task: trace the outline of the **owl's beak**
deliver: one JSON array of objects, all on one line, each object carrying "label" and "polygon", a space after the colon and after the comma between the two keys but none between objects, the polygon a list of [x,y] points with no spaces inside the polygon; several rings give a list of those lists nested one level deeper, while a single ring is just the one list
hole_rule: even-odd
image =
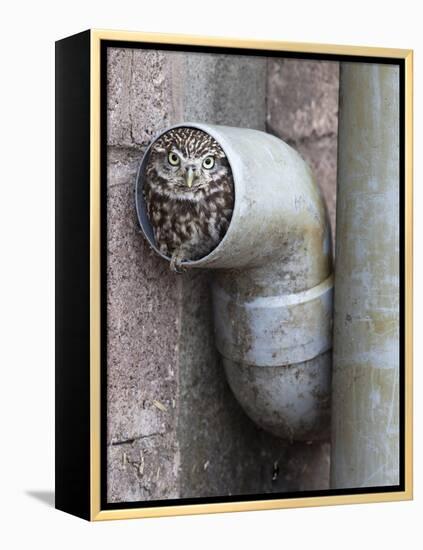
[{"label": "owl's beak", "polygon": [[190,189],[192,186],[192,184],[195,176],[194,171],[191,167],[189,167],[186,173],[186,184]]}]

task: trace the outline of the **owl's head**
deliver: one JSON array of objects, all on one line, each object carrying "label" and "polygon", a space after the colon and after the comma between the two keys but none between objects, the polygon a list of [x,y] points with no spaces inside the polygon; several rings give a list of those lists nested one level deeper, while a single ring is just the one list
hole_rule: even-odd
[{"label": "owl's head", "polygon": [[205,191],[206,192],[223,178],[232,176],[230,166],[223,150],[213,137],[198,129],[186,127],[172,129],[165,133],[152,145],[146,169],[147,176],[155,180],[155,184],[160,186],[165,194],[173,198],[188,200]]}]

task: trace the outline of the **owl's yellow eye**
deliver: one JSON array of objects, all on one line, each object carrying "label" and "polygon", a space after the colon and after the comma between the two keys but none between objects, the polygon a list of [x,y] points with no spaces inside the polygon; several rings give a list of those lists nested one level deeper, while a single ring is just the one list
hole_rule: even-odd
[{"label": "owl's yellow eye", "polygon": [[168,162],[173,166],[177,166],[180,164],[180,160],[177,154],[173,152],[170,152],[168,155]]},{"label": "owl's yellow eye", "polygon": [[215,160],[213,156],[209,156],[204,159],[202,164],[204,168],[209,170],[209,169],[213,168],[214,164],[215,164]]}]

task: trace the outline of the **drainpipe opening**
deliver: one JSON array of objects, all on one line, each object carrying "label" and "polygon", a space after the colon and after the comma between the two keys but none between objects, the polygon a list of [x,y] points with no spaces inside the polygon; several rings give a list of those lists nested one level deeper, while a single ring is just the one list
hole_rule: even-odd
[{"label": "drainpipe opening", "polygon": [[[149,159],[151,148],[158,139],[172,129],[179,128],[192,128],[200,130],[214,138],[218,142],[225,154],[229,165],[232,176],[235,182],[233,167],[223,144],[219,141],[219,137],[209,127],[207,132],[203,124],[185,123],[171,126],[158,134],[152,141],[147,148],[144,154],[139,167],[136,182],[136,209],[139,222],[142,232],[152,249],[164,259],[170,262],[171,258],[160,251],[156,244],[151,224],[147,212],[143,190],[143,182],[146,165]],[[201,267],[202,262],[207,262],[210,258],[218,254],[218,250],[221,244],[226,238],[230,230],[232,222],[232,218],[224,235],[215,248],[206,255],[196,260],[186,260],[180,263],[183,268],[190,268]],[[235,183],[233,193],[234,197],[233,212],[235,211],[237,193]]]}]

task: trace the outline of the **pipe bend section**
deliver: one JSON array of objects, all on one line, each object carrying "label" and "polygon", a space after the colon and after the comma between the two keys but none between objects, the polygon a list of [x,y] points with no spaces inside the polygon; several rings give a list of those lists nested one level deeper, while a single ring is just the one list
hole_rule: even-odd
[{"label": "pipe bend section", "polygon": [[[173,127],[193,127],[210,134],[224,150],[232,171],[235,195],[233,215],[227,232],[216,248],[199,260],[182,262],[187,269],[205,268],[213,271],[212,291],[216,345],[221,355],[229,384],[235,396],[249,417],[262,428],[286,440],[314,441],[328,438],[330,406],[333,283],[332,274],[332,249],[330,223],[323,198],[306,163],[294,149],[274,136],[257,130],[186,122]],[[142,232],[154,251],[169,261],[156,247],[143,198],[143,172],[149,153],[148,148],[139,167],[136,186],[136,208]]]},{"label": "pipe bend section", "polygon": [[227,379],[234,395],[246,413],[257,425],[277,436],[289,441],[313,441],[329,439],[330,413],[333,286],[333,276],[331,275],[321,283],[310,289],[295,293],[264,297],[259,295],[245,300],[240,299],[235,282],[232,286],[232,296],[220,288],[217,281],[213,281],[213,302],[216,345],[222,356]]},{"label": "pipe bend section", "polygon": [[223,358],[223,363],[229,386],[242,408],[255,424],[276,436],[290,442],[297,441],[313,442],[330,439],[330,397],[331,375],[331,351],[329,350],[306,362],[262,368],[244,363],[239,363]]}]

